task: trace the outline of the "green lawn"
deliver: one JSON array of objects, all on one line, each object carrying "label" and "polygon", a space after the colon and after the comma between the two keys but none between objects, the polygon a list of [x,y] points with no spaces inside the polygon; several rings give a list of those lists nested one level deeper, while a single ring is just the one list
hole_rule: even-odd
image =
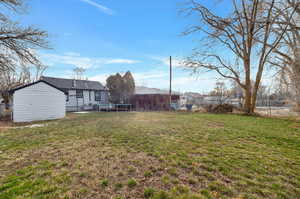
[{"label": "green lawn", "polygon": [[48,126],[35,128],[0,130],[0,199],[43,198],[65,198],[136,199],[140,198],[163,199],[234,198],[288,198],[295,199],[300,198],[300,123],[292,120],[274,119],[233,115],[221,115],[189,113],[92,113],[81,115],[70,114],[66,120],[48,122]]}]

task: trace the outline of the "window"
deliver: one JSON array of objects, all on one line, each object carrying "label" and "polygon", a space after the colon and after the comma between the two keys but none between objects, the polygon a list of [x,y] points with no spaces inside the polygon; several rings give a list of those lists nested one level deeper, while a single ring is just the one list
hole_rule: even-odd
[{"label": "window", "polygon": [[89,101],[91,101],[91,91],[89,91]]},{"label": "window", "polygon": [[99,91],[95,91],[95,101],[101,101],[101,92]]},{"label": "window", "polygon": [[79,98],[83,98],[83,90],[76,90],[76,97]]},{"label": "window", "polygon": [[69,100],[69,91],[67,91],[65,92],[66,98],[67,103]]}]

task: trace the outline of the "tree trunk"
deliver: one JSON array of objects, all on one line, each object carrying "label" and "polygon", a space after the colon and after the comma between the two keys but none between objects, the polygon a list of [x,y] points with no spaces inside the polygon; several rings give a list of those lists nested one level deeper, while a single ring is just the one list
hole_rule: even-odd
[{"label": "tree trunk", "polygon": [[293,93],[294,97],[293,98],[295,105],[294,110],[298,112],[300,112],[300,47],[298,47],[298,44],[300,44],[300,35],[299,38],[296,40],[299,42],[295,42],[296,46],[291,46],[291,47],[293,50],[293,54],[294,58],[292,62],[293,63],[290,63],[291,72],[290,77],[292,87],[294,91]]},{"label": "tree trunk", "polygon": [[245,113],[250,114],[252,114],[251,109],[251,97],[252,99],[251,94],[251,87],[247,86],[247,88],[245,90],[245,96],[244,109]]},{"label": "tree trunk", "polygon": [[295,78],[291,80],[295,82],[293,82],[294,92],[294,100],[295,106],[294,110],[298,112],[300,112],[300,77],[293,77]]},{"label": "tree trunk", "polygon": [[245,89],[244,87],[245,97],[244,110],[246,114],[252,114],[251,103],[252,99],[252,95],[251,88],[252,90],[251,82],[250,59],[249,55],[246,55],[247,58],[244,59],[245,78]]},{"label": "tree trunk", "polygon": [[254,91],[252,95],[252,97],[251,102],[252,100],[251,105],[251,113],[254,113],[255,111],[256,105],[257,95],[257,91]]},{"label": "tree trunk", "polygon": [[258,90],[260,86],[261,80],[263,69],[260,71],[258,71],[255,84],[253,89],[252,90],[251,108],[251,113],[254,113],[255,112],[256,104]]},{"label": "tree trunk", "polygon": [[292,78],[294,90],[295,92],[294,91],[295,98],[294,96],[295,102],[295,110],[298,112],[300,112],[300,63],[294,63],[294,71],[295,69],[294,75],[293,73],[294,78]]}]

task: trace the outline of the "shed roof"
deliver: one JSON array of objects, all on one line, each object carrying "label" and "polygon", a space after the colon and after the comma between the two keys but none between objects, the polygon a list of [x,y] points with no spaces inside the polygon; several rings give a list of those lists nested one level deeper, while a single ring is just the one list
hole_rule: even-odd
[{"label": "shed roof", "polygon": [[41,80],[31,83],[19,86],[16,87],[8,91],[11,93],[13,93],[18,90],[31,86],[35,84],[43,82],[44,83],[64,93],[66,92],[60,88],[59,88],[54,85],[53,85],[50,83],[43,80]]}]

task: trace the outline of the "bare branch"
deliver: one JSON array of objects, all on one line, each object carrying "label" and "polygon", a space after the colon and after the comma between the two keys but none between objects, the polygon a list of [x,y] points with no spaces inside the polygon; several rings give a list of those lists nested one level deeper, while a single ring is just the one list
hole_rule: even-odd
[{"label": "bare branch", "polygon": [[[286,31],[288,31],[291,22],[296,11],[289,13],[285,22],[280,24],[277,22],[282,21],[282,12],[289,12],[292,6],[286,5],[278,11],[276,5],[282,5],[280,0],[232,0],[232,4],[233,12],[227,17],[222,17],[215,14],[210,10],[195,0],[191,0],[189,9],[190,14],[197,14],[201,20],[201,24],[195,25],[183,34],[191,34],[200,31],[208,36],[207,43],[212,43],[216,44],[215,48],[210,48],[210,52],[203,53],[200,52],[196,53],[191,57],[187,58],[186,63],[187,67],[195,71],[202,68],[216,72],[222,77],[234,80],[237,83],[244,89],[245,95],[245,102],[244,107],[248,113],[252,113],[255,107],[257,94],[266,65],[272,54],[276,51],[282,52],[278,48],[284,40],[289,39],[284,36]],[[231,57],[237,57],[243,65],[241,72],[239,65],[230,64],[223,61]],[[254,61],[254,52],[258,52]],[[203,56],[202,59],[197,56]],[[221,50],[220,47],[226,48]]]},{"label": "bare branch", "polygon": [[[0,11],[0,71],[14,70],[16,66],[23,64],[28,64],[32,65],[41,66],[42,64],[36,54],[36,50],[41,49],[49,48],[49,45],[46,39],[48,36],[47,32],[31,27],[23,27],[17,23],[10,20]],[[23,6],[23,0],[0,0],[0,6],[5,7],[12,10],[17,11]]]}]

